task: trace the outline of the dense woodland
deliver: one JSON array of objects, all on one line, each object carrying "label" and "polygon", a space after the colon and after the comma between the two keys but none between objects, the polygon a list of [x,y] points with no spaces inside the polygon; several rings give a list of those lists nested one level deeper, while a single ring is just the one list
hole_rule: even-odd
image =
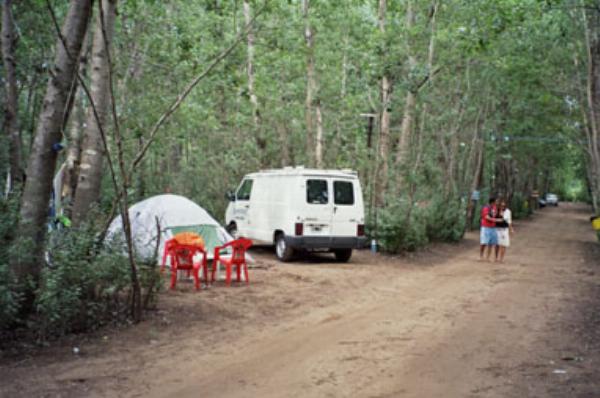
[{"label": "dense woodland", "polygon": [[[564,199],[589,201],[597,214],[600,206],[600,2],[592,0],[202,0],[175,1],[133,0],[2,0],[2,100],[4,111],[1,136],[0,319],[2,329],[32,328],[39,337],[89,328],[122,317],[138,320],[155,299],[156,269],[137,261],[130,244],[128,259],[117,255],[102,243],[107,223],[133,203],[158,193],[171,192],[190,197],[221,221],[227,201],[224,194],[235,186],[244,174],[262,169],[295,166],[356,169],[363,184],[369,232],[389,252],[415,249],[433,241],[457,241],[477,221],[478,208],[491,194],[507,197],[516,216],[527,216],[535,205],[534,193],[555,192]],[[58,197],[64,205],[64,218],[49,214],[49,201]],[[61,169],[64,177],[61,192],[53,192],[52,179]],[[480,201],[471,201],[473,190],[481,193]],[[56,228],[66,217],[71,227]]]}]

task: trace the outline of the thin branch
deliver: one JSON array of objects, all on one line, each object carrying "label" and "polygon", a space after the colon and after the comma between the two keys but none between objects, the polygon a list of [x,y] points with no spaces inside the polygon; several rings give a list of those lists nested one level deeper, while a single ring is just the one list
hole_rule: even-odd
[{"label": "thin branch", "polygon": [[250,22],[246,26],[244,30],[239,33],[234,41],[213,60],[195,79],[191,81],[177,97],[169,107],[159,118],[151,130],[147,141],[134,158],[129,174],[130,177],[136,166],[140,163],[148,149],[155,139],[159,129],[166,121],[177,109],[198,83],[205,77],[224,59],[236,48],[238,44],[244,40],[247,34],[251,29],[256,19],[266,9],[266,3],[254,16]]},{"label": "thin branch", "polygon": [[417,94],[424,85],[439,72],[442,68],[441,66],[436,68],[430,73],[429,73],[418,83],[415,86],[412,90],[410,90],[413,94]]}]

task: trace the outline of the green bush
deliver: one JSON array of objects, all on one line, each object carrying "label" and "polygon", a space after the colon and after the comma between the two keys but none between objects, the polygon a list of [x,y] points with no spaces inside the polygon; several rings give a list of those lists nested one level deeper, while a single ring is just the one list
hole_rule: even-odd
[{"label": "green bush", "polygon": [[7,263],[5,262],[0,263],[0,329],[6,329],[13,326],[18,320],[18,313],[22,296],[18,291],[15,280],[11,272]]},{"label": "green bush", "polygon": [[404,251],[413,251],[427,244],[428,242],[426,231],[425,214],[420,208],[411,204],[413,207],[409,215],[409,205],[404,201],[400,200],[384,208],[379,210],[376,228],[375,225],[371,225],[371,229],[376,237],[382,250],[393,253]]},{"label": "green bush", "polygon": [[4,198],[0,199],[0,329],[11,327],[18,321],[18,314],[22,296],[17,288],[16,282],[8,263],[10,256],[10,244],[13,239],[18,211],[18,195],[7,199]]},{"label": "green bush", "polygon": [[456,242],[460,240],[464,234],[466,218],[466,206],[458,199],[444,200],[438,197],[431,201],[428,207],[427,224],[427,237],[431,241]]},{"label": "green bush", "polygon": [[511,210],[513,219],[518,219],[528,217],[531,213],[531,209],[529,205],[528,198],[520,193],[515,193],[512,197],[509,207]]},{"label": "green bush", "polygon": [[405,251],[413,251],[423,247],[433,241],[455,242],[460,240],[463,235],[466,221],[465,206],[460,199],[456,198],[445,200],[440,196],[432,199],[409,203],[405,198],[394,201],[384,208],[378,210],[377,226],[374,219],[368,221],[368,232],[371,238],[376,238],[382,250],[387,252],[394,253]]},{"label": "green bush", "polygon": [[[67,229],[55,230],[49,234],[46,250],[45,260],[38,283],[33,288],[33,310],[25,311],[21,308],[22,296],[9,267],[8,261],[9,253],[15,256],[27,256],[27,250],[22,243],[1,246],[2,256],[0,262],[0,331],[21,330],[20,335],[31,335],[39,340],[43,340],[73,332],[92,330],[106,324],[125,321],[130,315],[131,285],[130,265],[120,246],[111,244],[105,245],[98,242],[99,228],[92,224],[76,229]],[[156,266],[139,264],[138,273],[142,289],[146,293],[145,304],[151,303],[155,298],[161,279]],[[0,224],[0,239],[7,243],[11,240],[7,236],[15,229],[15,217],[5,216]],[[3,209],[3,214],[12,215],[11,210]]]},{"label": "green bush", "polygon": [[124,318],[127,310],[127,296],[130,280],[129,266],[127,258],[107,247],[95,249],[96,235],[94,228],[79,230],[71,230],[65,229],[53,232],[48,248],[49,265],[43,269],[39,285],[35,295],[36,299],[35,303],[36,331],[40,337],[45,338],[50,336],[93,329],[111,320]]}]

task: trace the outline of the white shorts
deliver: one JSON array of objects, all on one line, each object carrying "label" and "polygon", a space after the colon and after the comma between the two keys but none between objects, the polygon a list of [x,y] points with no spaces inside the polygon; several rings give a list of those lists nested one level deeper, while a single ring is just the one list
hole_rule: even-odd
[{"label": "white shorts", "polygon": [[509,247],[510,245],[509,229],[507,228],[496,228],[498,243],[499,246]]}]

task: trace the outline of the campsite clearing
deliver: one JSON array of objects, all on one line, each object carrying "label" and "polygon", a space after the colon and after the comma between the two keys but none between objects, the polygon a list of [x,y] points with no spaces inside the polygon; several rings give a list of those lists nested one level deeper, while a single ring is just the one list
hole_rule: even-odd
[{"label": "campsite clearing", "polygon": [[478,263],[477,235],[472,233],[459,245],[433,245],[428,251],[405,257],[389,257],[359,251],[349,264],[338,264],[327,256],[312,256],[299,263],[280,264],[269,249],[254,249],[257,268],[251,269],[250,286],[226,288],[221,285],[196,293],[190,284],[181,283],[176,291],[163,293],[158,310],[140,325],[80,337],[76,336],[17,359],[8,349],[3,352],[0,367],[0,396],[13,397],[47,396],[232,397],[561,397],[591,397],[600,390],[600,316],[596,310],[600,304],[600,248],[589,225],[586,207],[566,204],[560,208],[544,209],[533,220],[517,223],[517,233],[505,264]]}]

